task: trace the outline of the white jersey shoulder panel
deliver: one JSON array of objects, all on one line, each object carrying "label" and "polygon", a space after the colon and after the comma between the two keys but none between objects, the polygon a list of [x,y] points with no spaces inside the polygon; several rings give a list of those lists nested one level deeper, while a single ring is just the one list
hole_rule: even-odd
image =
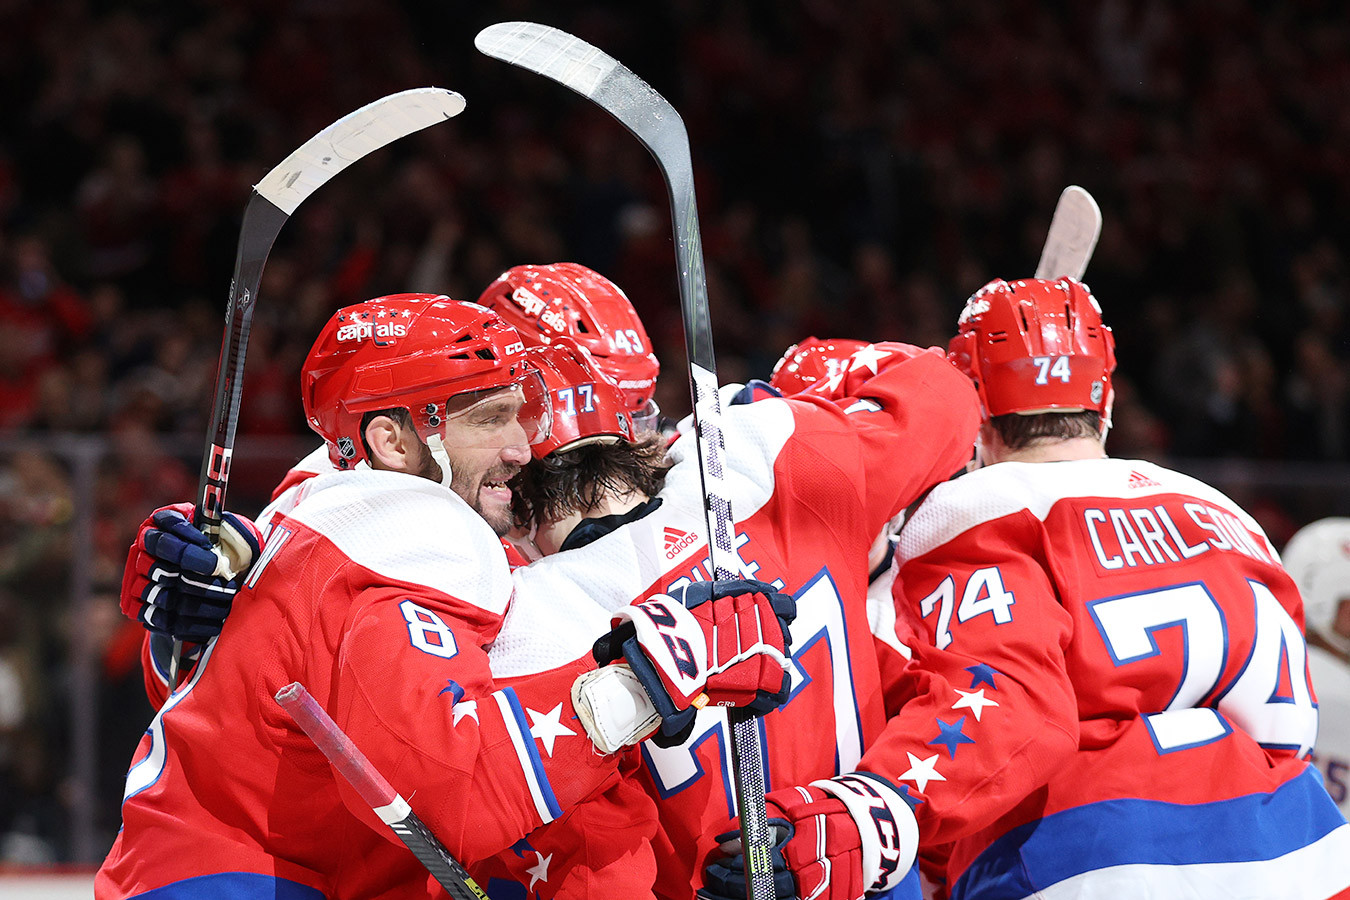
[{"label": "white jersey shoulder panel", "polygon": [[902,562],[911,560],[940,546],[972,528],[1024,509],[1043,521],[1059,501],[1080,498],[1120,498],[1126,500],[1166,494],[1177,494],[1192,497],[1223,509],[1237,517],[1250,532],[1261,537],[1272,558],[1279,557],[1255,520],[1224,494],[1195,478],[1146,461],[1108,458],[1047,463],[1006,462],[984,467],[937,486],[916,510],[901,532],[896,557]]},{"label": "white jersey shoulder panel", "polygon": [[[668,456],[675,463],[660,494],[662,505],[655,511],[584,546],[540,559],[513,572],[515,593],[503,625],[489,653],[494,675],[509,677],[544,671],[588,653],[595,639],[609,630],[613,611],[630,603],[671,570],[696,560],[707,540],[697,456],[692,436],[684,436],[672,448]],[[749,517],[767,502],[773,491],[773,464],[795,427],[791,407],[781,400],[767,400],[724,410],[728,470],[725,478],[734,514],[739,521]]]},{"label": "white jersey shoulder panel", "polygon": [[364,469],[316,476],[299,485],[302,495],[288,517],[317,531],[355,563],[389,578],[425,585],[498,615],[505,611],[511,592],[511,580],[505,554],[498,538],[484,520],[454,492],[430,480],[405,474]]},{"label": "white jersey shoulder panel", "polygon": [[[781,399],[766,399],[752,403],[724,407],[721,426],[725,437],[725,476],[733,512],[737,520],[747,519],[764,506],[774,493],[773,472],[775,462],[795,429],[794,404]],[[685,434],[669,449],[668,458],[676,464],[667,477],[666,487],[661,494],[667,504],[677,501],[687,508],[703,510],[702,491],[695,438],[692,434]]]}]

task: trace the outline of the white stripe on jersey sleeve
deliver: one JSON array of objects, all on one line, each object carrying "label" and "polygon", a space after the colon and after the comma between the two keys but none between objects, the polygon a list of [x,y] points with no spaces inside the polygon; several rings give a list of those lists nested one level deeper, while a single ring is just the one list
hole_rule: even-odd
[{"label": "white stripe on jersey sleeve", "polygon": [[555,797],[525,718],[524,712],[512,688],[506,688],[491,695],[496,701],[516,751],[521,768],[539,816],[545,824],[560,816],[562,811]]}]

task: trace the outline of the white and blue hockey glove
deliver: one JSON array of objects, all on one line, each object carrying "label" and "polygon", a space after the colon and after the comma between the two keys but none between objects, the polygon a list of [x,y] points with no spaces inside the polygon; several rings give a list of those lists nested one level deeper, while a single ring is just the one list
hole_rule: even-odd
[{"label": "white and blue hockey glove", "polygon": [[658,744],[679,743],[692,727],[696,710],[706,705],[739,707],[761,715],[785,703],[789,691],[790,635],[788,626],[795,616],[795,601],[766,583],[741,579],[700,582],[619,610],[612,621],[615,629],[597,641],[592,652],[600,666],[622,659],[626,661],[663,721],[655,739]]},{"label": "white and blue hockey glove", "polygon": [[241,582],[260,553],[262,537],[252,520],[227,512],[222,516],[221,546],[213,548],[209,539],[190,523],[194,508],[189,502],[160,508],[144,521],[129,551],[120,593],[121,610],[153,633],[192,643],[204,643],[219,634]]},{"label": "white and blue hockey glove", "polygon": [[[820,900],[849,900],[893,890],[904,882],[915,861],[918,841],[917,823],[904,792],[889,781],[872,773],[857,772],[771,792],[766,798],[767,814],[777,837],[772,853],[776,897]],[[717,839],[727,855],[710,863],[705,870],[705,885],[697,894],[706,900],[744,900],[748,896],[738,831],[734,819]],[[918,877],[905,885],[911,896],[919,897]]]}]

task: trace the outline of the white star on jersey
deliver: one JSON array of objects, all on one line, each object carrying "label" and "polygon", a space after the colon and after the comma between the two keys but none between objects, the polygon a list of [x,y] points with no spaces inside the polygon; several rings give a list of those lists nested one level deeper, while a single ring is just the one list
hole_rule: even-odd
[{"label": "white star on jersey", "polygon": [[980,719],[983,708],[987,706],[999,706],[998,702],[986,698],[984,689],[982,688],[977,691],[971,692],[955,689],[957,693],[962,694],[962,699],[952,705],[951,709],[969,708],[978,722]]},{"label": "white star on jersey", "polygon": [[547,754],[551,757],[556,739],[561,736],[577,734],[561,723],[562,704],[560,703],[547,713],[540,713],[532,709],[526,709],[532,723],[530,730],[531,736],[541,741]]},{"label": "white star on jersey", "polygon": [[922,792],[930,781],[946,781],[945,777],[936,771],[937,754],[922,760],[911,753],[907,753],[911,768],[899,777],[903,780],[910,780],[915,781],[917,789]]},{"label": "white star on jersey", "polygon": [[852,355],[849,370],[853,371],[864,366],[870,370],[873,375],[878,374],[878,363],[883,359],[892,354],[892,351],[878,350],[873,343],[857,351]]},{"label": "white star on jersey", "polygon": [[475,700],[457,702],[452,708],[453,718],[452,725],[457,726],[461,719],[467,716],[472,718],[476,723],[481,724],[478,717],[477,704]]},{"label": "white star on jersey", "polygon": [[526,869],[526,873],[530,875],[531,879],[529,884],[527,890],[533,890],[537,881],[542,881],[547,882],[548,878],[548,867],[551,861],[552,853],[546,856],[534,850],[538,859],[536,865]]}]

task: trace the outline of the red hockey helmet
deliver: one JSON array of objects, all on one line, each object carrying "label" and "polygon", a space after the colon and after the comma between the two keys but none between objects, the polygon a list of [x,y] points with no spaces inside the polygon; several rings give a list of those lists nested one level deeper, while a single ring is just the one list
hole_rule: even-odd
[{"label": "red hockey helmet", "polygon": [[635,432],[633,417],[617,384],[602,371],[591,353],[568,337],[558,337],[550,344],[526,349],[526,358],[538,368],[549,394],[553,415],[550,436],[531,447],[534,458],[541,459],[556,450],[565,450],[591,443],[603,443],[632,440]]},{"label": "red hockey helmet", "polygon": [[366,458],[360,422],[366,412],[402,407],[407,409],[422,440],[441,432],[448,417],[459,416],[509,386],[520,391],[522,404],[515,417],[531,444],[548,436],[551,412],[539,373],[525,358],[524,345],[516,331],[493,312],[475,303],[456,301],[442,295],[408,293],[378,298],[338,310],[328,321],[307,356],[302,373],[302,402],[309,424],[327,442],[331,463],[344,470]]},{"label": "red hockey helmet", "polygon": [[949,342],[948,359],[974,381],[986,418],[1012,413],[1031,414],[1050,412],[1095,411],[1101,415],[1104,428],[1108,427],[1114,395],[1111,376],[1116,364],[1112,331],[1102,323],[1100,306],[1085,285],[1067,276],[1054,280],[1029,279],[1007,282],[996,278],[970,297],[958,321],[958,334]]},{"label": "red hockey helmet", "polygon": [[789,396],[804,391],[823,378],[833,377],[840,372],[843,364],[857,351],[868,345],[863,341],[839,338],[822,340],[812,336],[790,347],[774,366],[769,383],[784,395]]},{"label": "red hockey helmet", "polygon": [[494,310],[518,330],[526,344],[548,344],[560,336],[568,336],[592,355],[600,369],[619,385],[631,413],[656,415],[652,399],[660,367],[642,322],[624,292],[610,280],[586,267],[575,263],[558,263],[550,265],[518,265],[501,274],[483,293],[478,302]]}]

